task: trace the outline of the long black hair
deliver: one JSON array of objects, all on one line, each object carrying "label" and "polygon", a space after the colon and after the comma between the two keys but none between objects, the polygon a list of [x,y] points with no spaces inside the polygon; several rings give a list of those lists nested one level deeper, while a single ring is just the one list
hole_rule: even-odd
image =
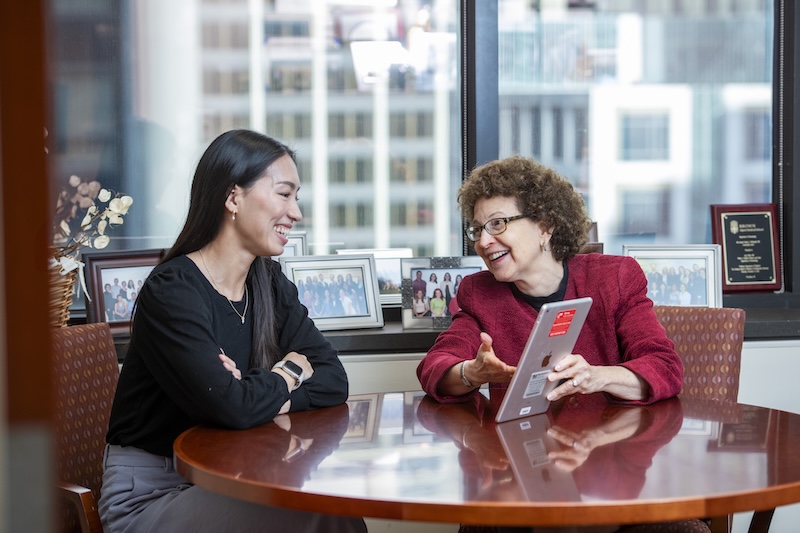
[{"label": "long black hair", "polygon": [[[286,155],[296,162],[296,154],[284,144],[268,136],[249,130],[238,129],[223,133],[210,144],[199,161],[192,183],[189,209],[185,224],[171,249],[167,252],[161,262],[199,250],[213,240],[218,234],[222,226],[223,217],[228,215],[224,205],[230,193],[236,185],[246,189],[254,184],[275,161]],[[274,279],[280,272],[270,257],[258,257],[251,266],[247,278],[252,290],[254,319],[254,339],[250,362],[251,368],[269,368],[282,357],[278,352],[278,333],[276,329]]]}]

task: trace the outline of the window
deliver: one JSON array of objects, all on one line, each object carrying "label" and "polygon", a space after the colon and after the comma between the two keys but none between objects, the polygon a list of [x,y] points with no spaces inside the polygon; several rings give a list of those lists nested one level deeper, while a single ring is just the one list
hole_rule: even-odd
[{"label": "window", "polygon": [[557,160],[563,159],[564,151],[564,137],[563,110],[559,107],[552,108],[552,128],[553,150],[553,158]]},{"label": "window", "polygon": [[[191,18],[172,2],[149,11],[137,0],[120,9],[118,1],[100,0],[78,13],[63,9],[64,0],[53,0],[50,14],[53,93],[52,164],[56,181],[76,174],[133,195],[141,209],[133,208],[111,245],[130,249],[171,246],[185,215],[188,186],[197,158],[209,141],[225,129],[245,127],[266,131],[298,150],[304,227],[319,254],[333,250],[328,242],[372,238],[371,248],[412,244],[416,255],[460,255],[462,238],[454,197],[462,175],[461,86],[461,1],[441,0],[429,25],[415,26],[419,1],[399,0],[391,10],[371,5],[340,7],[332,0],[322,10],[281,2],[262,2],[264,24],[259,29],[250,24],[252,3],[242,0],[202,0]],[[528,154],[566,175],[584,195],[608,253],[619,253],[630,228],[653,228],[653,214],[634,205],[662,205],[656,218],[670,224],[651,237],[663,245],[708,242],[708,204],[777,200],[778,174],[788,185],[787,209],[800,204],[792,195],[794,138],[786,139],[786,160],[773,160],[779,121],[790,136],[794,120],[787,104],[784,117],[774,117],[778,84],[772,78],[776,59],[774,18],[786,11],[786,32],[797,34],[793,2],[749,0],[734,2],[666,2],[659,0],[594,2],[594,9],[570,10],[568,3],[481,0],[475,8],[496,11],[498,109],[493,110],[497,131],[482,127],[480,147],[501,138],[493,157]],[[373,61],[389,54],[368,54],[375,46],[399,47],[411,58],[413,70],[377,61],[379,77],[369,74]],[[352,190],[363,186],[364,216],[345,217],[339,207]],[[787,71],[787,102],[797,101],[793,89],[794,49],[781,61]],[[660,200],[633,199],[643,182],[663,193]],[[435,217],[444,217],[447,235],[434,235]],[[388,232],[375,231],[387,212],[390,219]],[[491,86],[493,76],[482,71],[475,74]],[[387,198],[374,198],[374,190],[388,190]],[[358,30],[378,21],[369,35]],[[787,227],[789,242],[798,228]],[[252,58],[263,68],[250,67]]]},{"label": "window", "polygon": [[[417,0],[399,0],[393,3],[345,2],[249,2],[242,0],[202,0],[187,11],[180,3],[149,9],[143,0],[130,0],[123,9],[113,0],[96,0],[91,8],[75,12],[59,7],[51,10],[55,34],[53,82],[59,93],[53,100],[57,123],[51,132],[59,147],[52,155],[58,178],[66,180],[72,173],[134,196],[138,209],[133,209],[111,245],[129,248],[170,247],[185,218],[189,186],[197,159],[211,140],[227,129],[243,127],[266,132],[295,148],[304,167],[301,172],[303,220],[297,229],[306,231],[317,253],[333,253],[334,242],[358,242],[370,248],[386,248],[395,240],[413,242],[417,253],[424,248],[445,256],[459,253],[460,225],[452,215],[461,174],[459,115],[459,1],[440,0],[432,10]],[[420,180],[437,184],[435,197],[423,217],[412,211],[385,229],[384,219],[392,198],[375,198],[375,190],[387,190],[390,181],[415,185]],[[440,216],[444,239],[416,221]],[[253,17],[261,17],[262,24],[252,24]],[[86,151],[89,140],[96,146]]]},{"label": "window", "polygon": [[635,242],[645,240],[651,240],[656,237],[668,237],[668,233],[671,226],[668,209],[669,204],[667,191],[656,188],[649,190],[634,190],[622,191],[620,227],[617,229],[618,233],[626,235],[628,241]]},{"label": "window", "polygon": [[[751,190],[757,192],[759,201],[772,201],[773,165],[773,62],[774,18],[790,3],[753,0],[737,2],[668,2],[657,0],[592,2],[592,9],[570,9],[570,4],[497,0],[499,103],[498,138],[512,139],[515,131],[532,131],[530,143],[520,136],[519,151],[555,168],[577,186],[585,199],[607,253],[620,253],[633,234],[657,244],[710,243],[709,204],[757,202],[744,196]],[[503,158],[517,151],[517,142],[500,142],[498,155]],[[528,127],[525,121],[526,111],[533,117]]]},{"label": "window", "polygon": [[624,161],[667,161],[669,157],[669,117],[665,114],[623,114],[620,120],[620,158]]},{"label": "window", "polygon": [[744,114],[744,145],[745,159],[751,161],[769,161],[771,153],[771,144],[770,117],[768,109],[747,109]]}]

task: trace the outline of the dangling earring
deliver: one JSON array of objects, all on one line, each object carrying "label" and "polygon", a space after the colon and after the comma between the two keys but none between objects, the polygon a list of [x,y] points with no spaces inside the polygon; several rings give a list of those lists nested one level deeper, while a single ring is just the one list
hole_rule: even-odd
[{"label": "dangling earring", "polygon": [[548,252],[547,243],[543,243],[541,246],[541,250],[544,252]]},{"label": "dangling earring", "polygon": [[234,210],[232,213],[232,221],[234,221],[235,223],[236,217],[236,213]]}]

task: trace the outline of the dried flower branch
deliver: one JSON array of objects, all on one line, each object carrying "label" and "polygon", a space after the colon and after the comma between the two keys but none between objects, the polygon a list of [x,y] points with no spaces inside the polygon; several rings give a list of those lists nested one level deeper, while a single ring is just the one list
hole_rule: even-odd
[{"label": "dried flower branch", "polygon": [[81,247],[100,249],[105,248],[110,240],[106,232],[109,228],[123,224],[123,217],[133,203],[133,198],[101,187],[98,181],[85,182],[78,176],[72,175],[69,180],[69,188],[60,193],[56,207],[53,250],[55,256],[75,256]]}]

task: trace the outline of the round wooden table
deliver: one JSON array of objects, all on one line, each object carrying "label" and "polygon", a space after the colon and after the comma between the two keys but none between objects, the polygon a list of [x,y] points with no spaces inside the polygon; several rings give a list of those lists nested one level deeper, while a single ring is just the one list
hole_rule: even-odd
[{"label": "round wooden table", "polygon": [[213,491],[251,502],[324,513],[400,520],[500,525],[590,525],[635,523],[727,515],[737,512],[771,509],[800,500],[800,415],[745,405],[676,398],[651,405],[632,407],[609,403],[603,395],[577,396],[553,405],[547,414],[497,425],[493,421],[496,404],[479,394],[469,404],[438,404],[418,391],[353,396],[344,406],[280,416],[275,422],[243,431],[200,426],[185,431],[173,444],[178,472],[192,482]]}]

